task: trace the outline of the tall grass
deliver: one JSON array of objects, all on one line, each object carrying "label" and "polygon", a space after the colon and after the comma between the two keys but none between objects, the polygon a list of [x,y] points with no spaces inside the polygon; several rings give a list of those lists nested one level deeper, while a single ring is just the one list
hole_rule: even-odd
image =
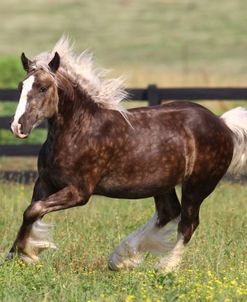
[{"label": "tall grass", "polygon": [[85,207],[49,214],[45,220],[55,224],[54,238],[59,248],[57,251],[45,251],[41,256],[42,260],[40,264],[29,266],[17,260],[5,262],[4,257],[14,238],[21,221],[23,209],[28,205],[31,194],[31,186],[24,186],[19,184],[1,183],[0,188],[1,203],[0,222],[0,238],[2,238],[0,248],[1,259],[0,280],[0,301],[7,301],[223,301],[247,301],[247,273],[246,250],[247,240],[246,236],[247,226],[246,198],[247,192],[246,186],[237,184],[232,185],[223,183],[216,190],[204,203],[201,210],[201,223],[188,248],[180,269],[176,273],[164,274],[154,270],[154,264],[158,259],[148,254],[143,264],[136,269],[118,272],[110,272],[107,267],[107,257],[122,238],[148,220],[154,211],[152,199],[133,201],[110,199],[102,197],[93,197]]}]

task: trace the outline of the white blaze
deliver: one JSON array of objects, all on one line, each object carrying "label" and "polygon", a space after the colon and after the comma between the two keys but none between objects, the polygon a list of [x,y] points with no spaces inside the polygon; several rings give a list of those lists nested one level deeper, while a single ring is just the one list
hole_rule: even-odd
[{"label": "white blaze", "polygon": [[29,77],[24,81],[23,80],[23,85],[22,92],[20,98],[15,114],[14,119],[11,125],[11,128],[14,133],[20,137],[22,137],[22,133],[21,135],[20,130],[21,125],[18,122],[21,116],[25,113],[27,101],[27,98],[28,94],[32,88],[34,81],[35,77],[33,75]]}]

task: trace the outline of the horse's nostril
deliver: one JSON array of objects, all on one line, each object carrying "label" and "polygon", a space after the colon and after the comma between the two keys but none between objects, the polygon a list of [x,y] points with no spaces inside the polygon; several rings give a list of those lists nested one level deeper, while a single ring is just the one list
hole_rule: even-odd
[{"label": "horse's nostril", "polygon": [[23,129],[23,125],[21,124],[19,124],[19,132],[20,134],[24,134]]}]

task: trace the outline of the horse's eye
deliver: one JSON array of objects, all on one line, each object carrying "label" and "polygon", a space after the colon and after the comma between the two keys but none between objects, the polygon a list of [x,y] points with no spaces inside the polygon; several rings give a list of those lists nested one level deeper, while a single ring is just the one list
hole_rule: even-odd
[{"label": "horse's eye", "polygon": [[39,92],[42,93],[43,93],[47,91],[47,87],[42,86],[41,88],[40,86]]}]

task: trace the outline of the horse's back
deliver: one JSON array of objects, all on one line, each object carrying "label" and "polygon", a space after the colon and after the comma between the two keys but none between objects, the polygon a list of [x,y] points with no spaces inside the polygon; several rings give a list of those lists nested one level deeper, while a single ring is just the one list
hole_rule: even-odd
[{"label": "horse's back", "polygon": [[204,142],[208,142],[207,137],[210,141],[212,138],[217,139],[219,134],[223,133],[226,138],[231,141],[231,132],[222,119],[218,117],[206,108],[198,104],[190,102],[172,102],[158,106],[137,108],[130,110],[131,115],[134,129],[136,124],[138,129],[138,124],[142,123],[150,127],[155,127],[156,124],[168,132],[173,130],[173,134],[180,135],[186,129],[198,139],[201,141],[203,137]]}]

